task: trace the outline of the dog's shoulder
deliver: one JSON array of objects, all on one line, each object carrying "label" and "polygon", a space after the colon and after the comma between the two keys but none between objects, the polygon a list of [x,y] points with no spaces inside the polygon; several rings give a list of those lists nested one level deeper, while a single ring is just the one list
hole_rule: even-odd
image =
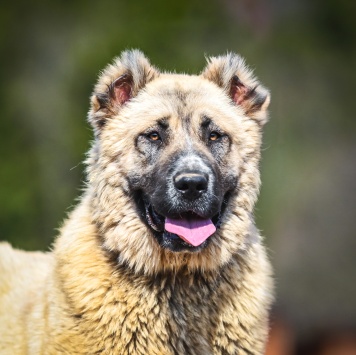
[{"label": "dog's shoulder", "polygon": [[0,242],[0,295],[3,295],[7,293],[12,289],[18,287],[25,289],[32,283],[40,280],[46,277],[51,270],[53,265],[53,259],[51,253],[37,252],[28,252],[15,249],[8,243],[4,242]]},{"label": "dog's shoulder", "polygon": [[[42,316],[46,307],[44,300],[46,296],[46,288],[51,278],[54,263],[53,258],[51,253],[36,252],[28,252],[15,249],[8,243],[0,242],[0,335],[0,353],[13,354],[20,354],[24,353],[25,349],[33,349],[32,353],[37,353],[41,342],[34,340],[37,329],[31,333],[32,325],[36,318],[37,326],[43,322]],[[31,339],[31,347],[26,343],[26,339]]]}]

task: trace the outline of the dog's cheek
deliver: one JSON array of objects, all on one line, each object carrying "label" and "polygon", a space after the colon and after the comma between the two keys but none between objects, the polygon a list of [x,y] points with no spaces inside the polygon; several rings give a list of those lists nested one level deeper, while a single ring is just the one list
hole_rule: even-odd
[{"label": "dog's cheek", "polygon": [[157,149],[151,145],[147,143],[143,137],[139,137],[136,141],[135,150],[127,159],[127,170],[126,172],[127,180],[131,190],[146,190],[152,183],[152,171],[154,171],[154,166],[157,159]]},{"label": "dog's cheek", "polygon": [[146,164],[146,166],[140,165],[140,169],[135,169],[127,173],[127,181],[129,188],[130,191],[136,191],[140,190],[146,192],[149,190],[152,184],[152,175],[151,170]]},{"label": "dog's cheek", "polygon": [[222,196],[228,192],[232,192],[238,188],[238,178],[239,164],[237,160],[230,161],[229,156],[224,154],[223,158],[219,161],[215,161],[213,165],[213,169],[215,182],[215,196]]},{"label": "dog's cheek", "polygon": [[225,193],[227,192],[231,192],[239,190],[238,189],[238,174],[230,171],[230,173],[226,173],[224,180],[222,184],[224,187]]},{"label": "dog's cheek", "polygon": [[138,190],[140,189],[142,184],[144,184],[145,180],[143,177],[135,172],[129,172],[127,176],[128,185],[129,189],[133,191]]},{"label": "dog's cheek", "polygon": [[156,186],[161,184],[161,181],[157,182],[158,178],[155,176],[159,176],[159,174],[156,174],[156,170],[155,165],[150,164],[148,159],[143,156],[139,157],[135,156],[130,160],[136,160],[135,168],[134,168],[127,172],[127,184],[131,192],[137,191],[141,191],[148,195],[152,195],[154,192]]},{"label": "dog's cheek", "polygon": [[148,140],[145,136],[141,135],[137,137],[135,146],[138,153],[144,164],[148,165],[152,165],[156,163],[159,158],[161,149],[160,143],[150,142]]},{"label": "dog's cheek", "polygon": [[231,144],[228,138],[226,137],[222,137],[220,142],[216,143],[212,143],[209,147],[212,154],[216,163],[221,164],[228,153],[229,153]]}]

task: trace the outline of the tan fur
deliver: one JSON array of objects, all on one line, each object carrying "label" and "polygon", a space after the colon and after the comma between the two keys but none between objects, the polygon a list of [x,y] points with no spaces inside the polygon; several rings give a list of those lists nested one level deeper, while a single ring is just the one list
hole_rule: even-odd
[{"label": "tan fur", "polygon": [[[240,57],[232,54],[210,59],[207,67],[200,76],[159,73],[139,51],[128,51],[106,68],[100,77],[91,100],[89,119],[94,128],[96,137],[87,160],[88,181],[86,190],[80,202],[65,223],[51,253],[46,254],[15,251],[7,244],[0,245],[0,354],[257,354],[262,354],[268,330],[268,312],[272,297],[271,269],[259,234],[253,222],[253,208],[257,198],[260,182],[258,166],[260,157],[261,127],[267,121],[268,91],[259,85]],[[234,194],[225,213],[222,225],[206,248],[197,253],[173,252],[161,248],[153,237],[150,229],[137,217],[137,210],[130,196],[127,175],[133,171],[144,174],[146,168],[135,148],[135,137],[151,126],[156,119],[167,117],[176,137],[167,149],[167,155],[189,143],[182,127],[182,117],[191,116],[191,137],[197,137],[199,117],[204,114],[215,117],[217,122],[232,138],[231,148],[223,163],[223,171],[234,170],[239,177],[238,191]],[[257,107],[250,97],[237,106],[229,98],[230,79],[236,74],[247,88],[254,88],[262,103]],[[110,85],[118,78],[126,73],[130,74],[132,99],[122,105],[109,97]],[[204,153],[207,148],[196,139],[193,144]]]}]

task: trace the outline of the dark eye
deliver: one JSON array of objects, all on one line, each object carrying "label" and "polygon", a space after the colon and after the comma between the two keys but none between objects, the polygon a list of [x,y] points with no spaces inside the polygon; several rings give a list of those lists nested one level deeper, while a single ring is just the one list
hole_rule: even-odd
[{"label": "dark eye", "polygon": [[222,135],[215,131],[211,132],[209,135],[209,139],[210,141],[214,141],[218,140],[221,136]]},{"label": "dark eye", "polygon": [[152,141],[157,141],[161,140],[161,138],[158,132],[152,132],[148,134],[147,137]]}]

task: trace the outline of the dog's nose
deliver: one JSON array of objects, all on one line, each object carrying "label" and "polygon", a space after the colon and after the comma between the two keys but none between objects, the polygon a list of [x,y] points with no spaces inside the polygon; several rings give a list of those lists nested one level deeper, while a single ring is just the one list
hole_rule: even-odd
[{"label": "dog's nose", "polygon": [[182,193],[184,197],[192,199],[199,197],[203,193],[207,190],[208,186],[208,177],[200,173],[179,173],[174,178],[174,187]]}]

